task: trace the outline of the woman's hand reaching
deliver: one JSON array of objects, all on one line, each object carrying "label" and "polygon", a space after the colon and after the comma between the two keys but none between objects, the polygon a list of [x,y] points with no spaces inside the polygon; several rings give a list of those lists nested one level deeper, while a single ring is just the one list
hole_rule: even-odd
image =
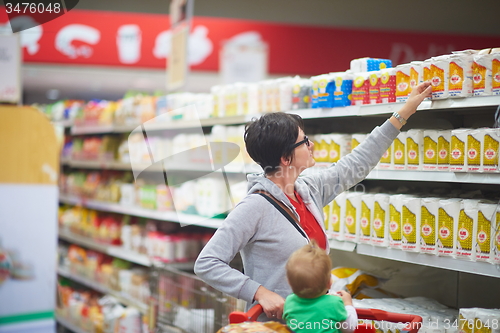
[{"label": "woman's hand reaching", "polygon": [[[425,98],[430,97],[432,93],[432,86],[430,82],[426,81],[413,88],[413,89],[408,98],[408,99],[401,109],[398,112],[400,116],[407,120],[412,115],[416,112],[417,108]],[[391,116],[390,120],[393,125],[399,130],[402,126],[401,122],[395,118]]]},{"label": "woman's hand reaching", "polygon": [[270,318],[282,319],[283,309],[285,300],[279,295],[269,290],[262,286],[260,286],[255,294],[254,298],[262,307],[267,317]]}]

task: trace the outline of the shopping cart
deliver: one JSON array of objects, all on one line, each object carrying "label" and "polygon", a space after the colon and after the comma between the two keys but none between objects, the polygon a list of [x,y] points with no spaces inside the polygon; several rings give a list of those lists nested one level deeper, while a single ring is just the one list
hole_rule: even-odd
[{"label": "shopping cart", "polygon": [[[408,324],[400,330],[400,332],[417,333],[422,325],[422,317],[416,315],[395,313],[374,309],[369,309],[355,308],[359,319],[364,319],[372,322],[366,322],[357,326],[355,333],[375,333],[377,326],[373,321],[381,322],[404,323]],[[229,322],[232,324],[236,324],[248,321],[256,321],[259,315],[263,313],[262,305],[257,304],[251,308],[246,313],[236,311],[229,314]]]}]

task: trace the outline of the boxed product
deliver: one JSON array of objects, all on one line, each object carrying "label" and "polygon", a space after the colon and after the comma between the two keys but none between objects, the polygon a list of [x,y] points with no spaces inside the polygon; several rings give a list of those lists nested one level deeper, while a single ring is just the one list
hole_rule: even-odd
[{"label": "boxed product", "polygon": [[423,62],[421,61],[412,61],[410,64],[410,93],[412,89],[418,85],[423,82]]},{"label": "boxed product", "polygon": [[494,54],[494,58],[492,62],[492,94],[495,95],[500,95],[500,51],[495,52],[497,53],[491,53]]},{"label": "boxed product", "polygon": [[387,59],[370,58],[366,57],[364,58],[355,59],[351,60],[350,67],[351,71],[356,72],[362,72],[377,71],[383,69],[392,67],[392,60]]},{"label": "boxed product", "polygon": [[352,93],[353,83],[354,77],[352,73],[348,72],[341,72],[337,73],[330,73],[333,84],[334,82],[333,103],[333,107],[343,107],[351,105],[352,101]]},{"label": "boxed product", "polygon": [[420,252],[421,211],[421,199],[413,197],[403,197],[402,200],[401,223],[402,238],[402,242],[401,246],[402,250],[407,251],[416,252]]},{"label": "boxed product", "polygon": [[330,237],[334,239],[340,240],[344,240],[344,234],[345,224],[344,226],[346,203],[346,198],[347,192],[342,192],[333,200],[330,218],[330,224],[328,229]]},{"label": "boxed product", "polygon": [[449,72],[449,96],[453,98],[454,97],[468,97],[472,96],[473,92],[472,69],[473,59],[473,55],[476,51],[467,50],[465,51],[460,51],[456,52],[450,57]]},{"label": "boxed product", "polygon": [[407,163],[406,152],[406,144],[407,132],[400,132],[400,133],[397,137],[393,142],[392,146],[393,154],[393,169],[396,170],[406,170]]},{"label": "boxed product", "polygon": [[435,130],[423,130],[423,170],[429,171],[433,171],[437,170],[438,156],[438,143],[439,131]]},{"label": "boxed product", "polygon": [[374,206],[374,194],[363,194],[361,197],[361,205],[360,228],[360,232],[359,241],[362,243],[371,243],[371,231],[373,218]]},{"label": "boxed product", "polygon": [[[331,135],[324,134],[322,135],[315,135],[314,138],[314,147],[313,156],[316,162],[328,162],[329,160],[329,153],[331,149],[330,147],[331,139]],[[340,151],[340,146],[339,149]]]},{"label": "boxed product", "polygon": [[474,54],[474,61],[472,66],[473,76],[473,92],[474,96],[485,96],[492,95],[492,71],[493,59],[495,55],[491,54]]},{"label": "boxed product", "polygon": [[410,78],[411,64],[404,64],[396,66],[396,102],[406,102],[411,91]]},{"label": "boxed product", "polygon": [[424,156],[423,152],[424,146],[424,130],[418,129],[413,129],[408,131],[407,130],[406,142],[407,170],[422,170],[423,166],[423,162]]},{"label": "boxed product", "polygon": [[479,203],[477,207],[478,210],[476,236],[475,240],[476,256],[476,261],[492,261],[493,257],[494,257],[492,251],[495,247],[495,236],[497,232],[495,229],[495,224],[496,212],[497,204]]},{"label": "boxed product", "polygon": [[442,55],[444,56],[435,57],[431,58],[431,72],[432,94],[432,99],[444,99],[449,98],[449,73],[450,55]]},{"label": "boxed product", "polygon": [[344,240],[353,242],[357,243],[359,241],[360,229],[361,203],[361,198],[364,193],[356,192],[351,192],[346,195],[345,214],[345,220]]},{"label": "boxed product", "polygon": [[438,163],[437,167],[438,171],[449,171],[450,157],[451,134],[451,130],[440,130],[438,136]]},{"label": "boxed product", "polygon": [[475,129],[468,132],[467,139],[467,171],[472,172],[483,172],[483,154],[480,152],[484,151],[484,136],[485,132],[484,129]]},{"label": "boxed product", "polygon": [[370,104],[377,104],[381,103],[380,90],[380,72],[378,71],[373,71],[375,72],[370,72],[369,79],[369,96]]},{"label": "boxed product", "polygon": [[292,79],[292,107],[291,105],[292,110],[302,109],[306,109],[310,107],[311,100],[310,96],[311,92],[311,79],[303,79],[297,76]]},{"label": "boxed product", "polygon": [[467,139],[470,129],[462,129],[451,130],[450,154],[449,163],[449,171],[456,172],[467,172],[467,160],[466,155]]},{"label": "boxed product", "polygon": [[457,250],[456,253],[457,258],[475,261],[476,260],[475,245],[475,241],[477,233],[478,219],[478,206],[479,200],[464,200],[462,208],[460,212],[456,237]]},{"label": "boxed product", "polygon": [[393,163],[394,165],[393,157],[394,141],[389,148],[385,151],[380,160],[378,166],[379,169],[383,169],[387,170],[389,169],[393,169]]},{"label": "boxed product", "polygon": [[351,151],[364,141],[367,138],[368,134],[362,134],[354,133],[356,134],[352,134],[351,141]]},{"label": "boxed product", "polygon": [[438,255],[456,257],[456,236],[460,212],[463,206],[462,200],[458,199],[444,199],[439,201],[438,228],[438,238],[437,242],[438,246]]},{"label": "boxed product", "polygon": [[355,74],[354,75],[354,79],[352,89],[352,105],[365,105],[370,104],[369,91],[369,84],[370,86],[369,80],[370,72],[360,72]]},{"label": "boxed product", "polygon": [[402,217],[402,208],[403,202],[402,200],[405,195],[400,194],[398,195],[391,195],[389,202],[389,247],[394,248],[401,249],[402,241],[401,221]]},{"label": "boxed product", "polygon": [[421,201],[420,230],[420,251],[424,253],[437,254],[437,248],[436,244],[437,238],[438,216],[439,208],[439,198],[422,198]]},{"label": "boxed product", "polygon": [[389,246],[389,206],[390,196],[386,194],[380,194],[375,194],[373,200],[374,201],[373,208],[372,236],[371,240],[373,245],[385,247]]},{"label": "boxed product", "polygon": [[391,103],[396,102],[396,68],[387,68],[380,70],[380,77],[379,81],[380,87],[379,89],[380,93],[380,97],[381,103]]},{"label": "boxed product", "polygon": [[351,135],[343,134],[331,134],[327,136],[330,139],[329,144],[327,157],[325,158],[325,162],[335,163],[341,158],[351,152]]},{"label": "boxed product", "polygon": [[333,96],[327,91],[327,87],[331,80],[330,74],[324,74],[320,75],[311,77],[312,83],[312,108],[317,108],[332,107],[333,103]]},{"label": "boxed product", "polygon": [[485,128],[484,131],[484,138],[481,155],[482,155],[482,168],[484,172],[499,172],[499,159],[500,137],[500,130],[496,128]]}]

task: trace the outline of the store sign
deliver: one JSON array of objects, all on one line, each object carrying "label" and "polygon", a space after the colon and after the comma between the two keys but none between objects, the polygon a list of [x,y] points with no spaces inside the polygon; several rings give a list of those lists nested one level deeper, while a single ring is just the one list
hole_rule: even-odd
[{"label": "store sign", "polygon": [[[258,33],[262,41],[267,44],[269,49],[268,68],[271,74],[297,74],[312,75],[348,69],[351,60],[366,56],[391,59],[395,65],[415,60],[423,60],[429,57],[448,53],[453,50],[486,48],[500,45],[500,37],[486,36],[400,32],[306,26],[231,19],[204,17],[193,17],[188,44],[188,62],[193,70],[219,71],[219,50],[224,42],[240,34],[251,32]],[[165,68],[165,59],[169,56],[172,33],[167,15],[93,11],[74,9],[57,19],[21,32],[21,42],[24,48],[24,62],[84,65],[96,65],[153,68]],[[10,23],[27,24],[32,18],[21,13],[11,17]],[[9,26],[9,20],[4,7],[0,7],[0,25]]]},{"label": "store sign", "polygon": [[12,103],[14,104],[20,102],[21,96],[20,68],[21,66],[21,49],[19,36],[16,34],[10,34],[4,35],[0,34],[0,102],[5,103]]}]

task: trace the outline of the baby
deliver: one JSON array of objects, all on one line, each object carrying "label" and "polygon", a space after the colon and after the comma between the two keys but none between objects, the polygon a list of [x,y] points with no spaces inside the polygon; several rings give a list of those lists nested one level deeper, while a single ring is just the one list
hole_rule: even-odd
[{"label": "baby", "polygon": [[286,266],[287,279],[294,293],[286,297],[283,316],[288,326],[296,333],[309,332],[337,332],[349,333],[355,330],[357,322],[357,315],[352,303],[351,294],[341,290],[337,295],[330,295],[326,294],[332,285],[331,274],[332,265],[329,256],[312,239],[311,243],[294,252],[290,257]]}]

